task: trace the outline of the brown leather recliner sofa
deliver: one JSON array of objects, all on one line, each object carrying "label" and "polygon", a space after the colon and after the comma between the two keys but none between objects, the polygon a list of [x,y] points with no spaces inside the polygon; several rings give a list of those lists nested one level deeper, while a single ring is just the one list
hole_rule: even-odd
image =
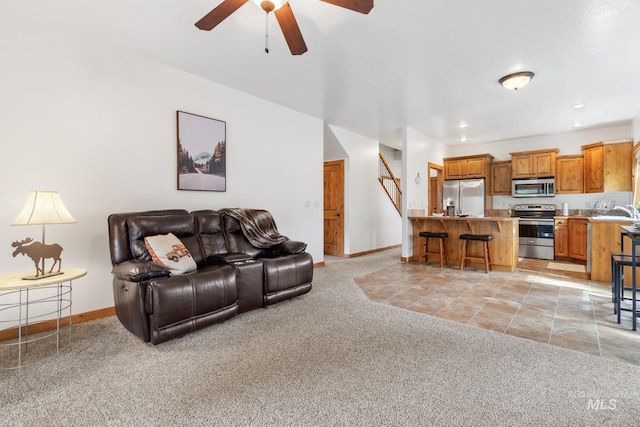
[{"label": "brown leather recliner sofa", "polygon": [[[108,217],[109,239],[113,278],[113,287],[116,315],[125,328],[146,342],[157,344],[226,320],[240,313],[266,306],[304,294],[312,290],[313,260],[304,243],[288,240],[267,248],[253,246],[243,232],[241,222],[234,217],[211,210],[189,212],[185,210],[159,210],[151,211],[113,214]],[[153,262],[144,242],[145,237],[172,233],[184,244],[197,266],[197,271],[174,276],[164,265]]]}]

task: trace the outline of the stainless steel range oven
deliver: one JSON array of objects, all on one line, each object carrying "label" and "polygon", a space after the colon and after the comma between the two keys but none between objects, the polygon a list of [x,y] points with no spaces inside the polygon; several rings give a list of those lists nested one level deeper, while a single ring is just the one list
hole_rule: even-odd
[{"label": "stainless steel range oven", "polygon": [[554,259],[554,217],[556,210],[556,206],[552,204],[522,204],[514,206],[514,216],[519,217],[519,257],[552,260]]}]

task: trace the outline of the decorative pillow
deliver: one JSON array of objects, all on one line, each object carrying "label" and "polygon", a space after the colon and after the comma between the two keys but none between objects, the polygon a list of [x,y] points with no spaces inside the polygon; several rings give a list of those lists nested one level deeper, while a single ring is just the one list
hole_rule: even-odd
[{"label": "decorative pillow", "polygon": [[195,262],[187,249],[177,237],[171,233],[164,235],[149,236],[145,238],[145,244],[154,262],[161,264],[168,268],[172,273],[177,275],[187,273],[196,270],[197,266]]}]

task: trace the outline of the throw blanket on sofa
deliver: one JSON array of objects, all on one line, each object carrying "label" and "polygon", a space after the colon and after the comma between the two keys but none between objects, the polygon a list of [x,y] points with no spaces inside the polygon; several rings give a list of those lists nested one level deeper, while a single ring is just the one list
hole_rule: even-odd
[{"label": "throw blanket on sofa", "polygon": [[228,215],[239,221],[243,233],[249,242],[256,247],[261,248],[269,248],[273,246],[289,240],[288,237],[281,235],[278,231],[274,220],[270,212],[263,210],[239,208],[225,208],[218,211],[221,215]]}]

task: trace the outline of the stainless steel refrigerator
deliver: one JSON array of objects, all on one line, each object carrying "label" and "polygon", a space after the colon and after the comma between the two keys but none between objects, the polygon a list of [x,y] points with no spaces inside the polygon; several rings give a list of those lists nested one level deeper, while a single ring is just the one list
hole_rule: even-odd
[{"label": "stainless steel refrigerator", "polygon": [[448,206],[455,205],[455,215],[484,216],[485,208],[485,194],[486,188],[485,179],[466,179],[462,180],[450,180],[444,181],[443,194],[443,205],[445,210]]}]

